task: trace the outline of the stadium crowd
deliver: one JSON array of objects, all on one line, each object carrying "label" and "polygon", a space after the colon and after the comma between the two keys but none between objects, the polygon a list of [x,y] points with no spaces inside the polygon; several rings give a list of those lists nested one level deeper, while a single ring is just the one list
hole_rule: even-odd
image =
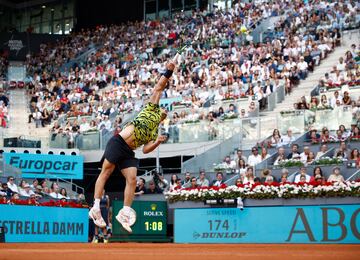
[{"label": "stadium crowd", "polygon": [[66,189],[60,187],[58,183],[54,182],[49,182],[49,180],[44,179],[40,181],[35,178],[30,185],[25,179],[20,179],[17,185],[14,176],[7,177],[7,182],[0,182],[0,199],[2,203],[12,204],[16,204],[16,201],[23,200],[34,200],[35,204],[40,202],[37,201],[41,199],[56,200],[68,201],[72,200],[81,203],[85,203],[85,198],[83,194],[79,194],[75,197],[71,198],[67,193]]},{"label": "stadium crowd", "polygon": [[[340,38],[338,17],[356,11],[352,5],[340,4],[324,6],[320,2],[305,6],[303,2],[266,1],[249,4],[237,3],[226,13],[218,9],[211,13],[203,12],[194,12],[188,17],[184,13],[176,14],[173,20],[135,23],[108,27],[100,26],[96,30],[79,32],[57,46],[42,46],[40,54],[28,59],[28,71],[31,76],[31,82],[28,86],[32,94],[29,121],[34,120],[37,126],[46,125],[63,114],[70,116],[90,115],[93,120],[92,124],[99,125],[104,121],[104,110],[108,114],[135,111],[140,109],[139,101],[147,96],[162,70],[163,64],[171,54],[173,49],[191,40],[180,69],[173,76],[173,80],[164,94],[164,98],[181,97],[183,103],[188,103],[195,109],[201,107],[211,96],[216,101],[232,98],[250,97],[258,101],[261,109],[266,106],[266,97],[276,90],[281,84],[285,84],[287,93],[323,58],[332,50]],[[280,20],[274,30],[278,32],[275,38],[264,43],[253,44],[248,30],[261,19],[280,14],[289,9],[293,10],[285,18]],[[87,50],[94,46],[95,52],[87,57],[85,61],[61,72],[56,70],[78,54]]]}]

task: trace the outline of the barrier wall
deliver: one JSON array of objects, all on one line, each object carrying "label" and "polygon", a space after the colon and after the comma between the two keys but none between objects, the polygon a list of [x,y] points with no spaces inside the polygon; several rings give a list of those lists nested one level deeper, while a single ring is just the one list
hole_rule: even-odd
[{"label": "barrier wall", "polygon": [[0,205],[0,226],[4,227],[5,242],[88,242],[88,228],[89,224],[88,209],[76,208],[50,207],[23,206],[15,205]]},{"label": "barrier wall", "polygon": [[174,241],[177,243],[351,243],[360,244],[360,207],[358,203],[357,205],[333,205],[311,206],[264,207],[247,207],[242,210],[238,208],[176,209],[174,223]]}]

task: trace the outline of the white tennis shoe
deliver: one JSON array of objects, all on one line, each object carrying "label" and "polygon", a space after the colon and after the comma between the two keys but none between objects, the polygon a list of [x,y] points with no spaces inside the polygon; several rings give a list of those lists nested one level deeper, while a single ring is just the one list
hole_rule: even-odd
[{"label": "white tennis shoe", "polygon": [[95,225],[101,228],[102,228],[106,227],[106,223],[101,215],[101,213],[100,209],[95,209],[97,208],[92,207],[89,212],[89,216],[93,221]]},{"label": "white tennis shoe", "polygon": [[127,232],[132,233],[132,231],[131,227],[136,221],[136,213],[132,208],[128,215],[126,214],[125,213],[123,209],[122,208],[116,216],[116,219],[122,226]]}]

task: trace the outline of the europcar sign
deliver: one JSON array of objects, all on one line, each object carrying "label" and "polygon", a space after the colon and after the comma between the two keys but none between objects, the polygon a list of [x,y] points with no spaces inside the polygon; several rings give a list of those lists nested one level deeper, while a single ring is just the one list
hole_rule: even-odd
[{"label": "europcar sign", "polygon": [[354,205],[343,205],[268,207],[250,207],[243,210],[236,208],[187,209],[176,209],[174,223],[174,241],[178,243],[351,243],[360,244],[360,205]]},{"label": "europcar sign", "polygon": [[31,154],[12,153],[4,153],[4,163],[20,169],[22,173],[22,178],[51,178],[74,179],[83,179],[83,157],[79,156],[55,155]]}]

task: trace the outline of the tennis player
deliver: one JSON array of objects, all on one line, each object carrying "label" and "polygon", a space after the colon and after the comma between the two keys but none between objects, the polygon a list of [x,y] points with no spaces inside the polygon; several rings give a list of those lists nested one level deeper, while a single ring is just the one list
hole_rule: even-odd
[{"label": "tennis player", "polygon": [[175,62],[171,61],[166,64],[166,71],[161,77],[159,81],[156,85],[149,101],[141,112],[137,115],[133,121],[126,125],[122,131],[117,135],[111,138],[107,144],[102,160],[103,162],[101,172],[95,184],[94,201],[94,205],[89,212],[89,215],[97,226],[102,227],[107,226],[101,215],[100,206],[100,201],[105,184],[117,165],[126,179],[126,185],[124,193],[124,205],[117,215],[116,218],[128,233],[132,233],[131,225],[136,221],[136,215],[134,211],[131,207],[134,197],[135,192],[138,161],[135,157],[134,150],[143,145],[143,151],[145,154],[150,152],[157,148],[160,144],[166,140],[166,136],[158,135],[158,129],[159,125],[167,116],[166,111],[159,108],[159,100],[172,74],[175,67]]}]

